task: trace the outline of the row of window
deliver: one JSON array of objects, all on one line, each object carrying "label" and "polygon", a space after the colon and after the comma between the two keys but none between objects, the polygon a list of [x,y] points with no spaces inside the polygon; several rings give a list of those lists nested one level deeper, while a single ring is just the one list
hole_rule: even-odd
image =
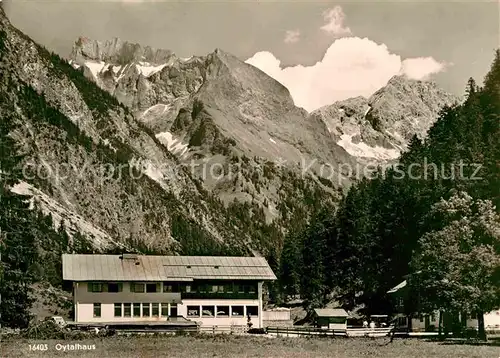
[{"label": "row of window", "polygon": [[[163,317],[177,317],[177,304],[161,303],[114,303],[114,317],[160,317],[160,315]],[[101,317],[101,303],[93,303],[93,315],[96,319]]]},{"label": "row of window", "polygon": [[258,316],[258,306],[254,305],[250,305],[244,306],[240,305],[226,306],[220,306],[204,305],[200,306],[188,305],[187,308],[187,315],[191,317],[235,317],[254,316]]},{"label": "row of window", "polygon": [[[161,303],[114,303],[114,317],[170,317],[177,317],[178,313],[177,304]],[[219,306],[205,305],[199,306],[189,305],[187,308],[187,315],[191,317],[231,317],[258,316],[258,306],[254,305],[247,305]],[[101,303],[93,303],[93,314],[94,318],[100,318],[102,313],[101,308]]]},{"label": "row of window", "polygon": [[[130,292],[137,293],[151,293],[162,292],[166,293],[170,292],[203,293],[256,293],[257,287],[257,283],[237,284],[232,283],[218,284],[207,284],[197,283],[191,284],[169,283],[142,283],[130,282]],[[87,286],[88,292],[92,292],[96,293],[101,292],[110,292],[112,293],[123,292],[123,283],[109,283],[89,282]]]}]

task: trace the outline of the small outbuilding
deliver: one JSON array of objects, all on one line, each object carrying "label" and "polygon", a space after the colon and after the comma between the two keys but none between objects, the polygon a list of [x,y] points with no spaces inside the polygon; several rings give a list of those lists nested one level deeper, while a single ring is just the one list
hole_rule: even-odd
[{"label": "small outbuilding", "polygon": [[314,314],[315,326],[325,329],[346,330],[347,328],[347,319],[349,316],[345,310],[341,308],[325,308],[321,309],[315,309]]}]

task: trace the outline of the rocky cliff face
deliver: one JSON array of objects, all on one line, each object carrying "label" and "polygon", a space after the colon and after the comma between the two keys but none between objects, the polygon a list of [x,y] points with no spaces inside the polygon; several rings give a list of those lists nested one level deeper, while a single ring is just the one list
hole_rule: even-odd
[{"label": "rocky cliff face", "polygon": [[[123,52],[122,48],[113,44],[123,44],[117,38],[102,45],[98,42],[79,39],[75,43],[71,56],[73,66],[83,66],[85,75],[137,113],[142,121],[159,133],[170,129],[181,108],[191,111],[194,100],[202,102],[207,113],[225,136],[237,142],[237,147],[252,155],[257,155],[273,160],[280,157],[292,163],[300,161],[306,155],[331,163],[350,162],[350,156],[332,141],[323,122],[314,118],[307,118],[306,112],[294,106],[292,98],[285,87],[256,68],[219,49],[204,57],[196,57],[181,60],[167,50],[155,50],[125,43],[135,51],[131,61],[124,64],[116,53]],[[166,57],[159,56],[158,53],[169,53]],[[150,56],[143,56],[142,53],[155,53]]]},{"label": "rocky cliff face", "polygon": [[[123,43],[116,39],[102,45],[98,42],[78,39],[75,43],[71,56],[71,65],[82,70],[85,76],[96,83],[133,111],[139,119],[153,131],[161,142],[184,163],[197,159],[229,167],[236,157],[249,157],[251,162],[250,169],[260,167],[259,162],[269,161],[284,165],[302,176],[304,169],[314,175],[327,177],[338,187],[349,185],[350,179],[337,169],[342,164],[348,163],[354,165],[353,158],[333,140],[321,118],[309,117],[305,111],[294,106],[292,98],[285,87],[256,68],[219,49],[206,56],[180,59],[168,51],[144,50],[138,45],[129,45],[137,53],[130,62],[124,63],[115,56],[118,51],[112,44]],[[216,182],[198,173],[208,189],[215,190],[226,202],[243,196],[222,180]],[[254,192],[256,186],[250,185],[250,194],[278,204],[274,189],[281,186],[280,182],[272,184],[268,194]],[[145,52],[170,54],[158,61],[159,56],[141,57]]]},{"label": "rocky cliff face", "polygon": [[[95,246],[101,248],[110,247],[118,243],[125,245],[136,243],[146,247],[173,251],[181,249],[183,240],[191,240],[186,230],[205,239],[206,243],[229,242],[234,235],[229,233],[222,209],[203,191],[199,189],[198,184],[157,139],[137,122],[129,111],[109,95],[84,78],[81,74],[56,56],[49,53],[12,26],[0,8],[0,30],[2,46],[0,68],[2,75],[0,90],[2,105],[0,118],[11,118],[12,129],[11,136],[16,139],[20,151],[24,156],[22,181],[13,191],[33,196],[43,210],[65,220],[67,226],[86,235]],[[247,244],[242,241],[240,249]]]},{"label": "rocky cliff face", "polygon": [[440,111],[444,106],[456,103],[458,98],[445,92],[432,82],[411,80],[403,76],[395,76],[388,83],[369,98],[358,97],[338,102],[321,108],[311,113],[312,117],[321,118],[327,125],[330,132],[338,144],[354,156],[361,158],[379,161],[393,160],[398,158],[401,152],[405,150],[412,136],[416,135],[421,139],[425,138],[428,130],[437,119]]},{"label": "rocky cliff face", "polygon": [[[147,252],[175,252],[187,254],[237,254],[250,251],[265,254],[279,246],[284,233],[300,220],[304,220],[320,206],[335,201],[336,192],[330,182],[323,183],[316,177],[260,157],[250,157],[252,143],[238,147],[235,143],[244,143],[244,129],[240,129],[241,136],[234,136],[219,124],[240,109],[240,103],[230,111],[221,105],[216,107],[218,96],[202,95],[201,86],[211,84],[215,90],[225,91],[215,79],[223,75],[234,87],[227,92],[253,90],[234,82],[234,72],[227,71],[219,53],[209,58],[180,61],[166,51],[142,49],[118,42],[111,42],[103,46],[92,44],[75,51],[75,60],[84,62],[71,64],[50,53],[13,27],[0,8],[0,119],[7,120],[11,129],[10,134],[18,146],[11,154],[22,154],[24,171],[20,183],[11,190],[29,197],[43,212],[52,214],[55,224],[63,222],[71,237],[80,231],[98,249],[126,246]],[[145,65],[123,62],[138,59],[154,66],[169,58],[175,62],[155,72]],[[105,71],[92,72],[89,58],[111,62]],[[121,88],[125,105],[112,96]],[[116,72],[111,66],[112,62],[122,67]],[[288,100],[283,100],[282,106],[289,106]],[[86,78],[95,75],[93,83]],[[270,79],[259,79],[267,85]],[[101,90],[94,82],[110,91]]]}]

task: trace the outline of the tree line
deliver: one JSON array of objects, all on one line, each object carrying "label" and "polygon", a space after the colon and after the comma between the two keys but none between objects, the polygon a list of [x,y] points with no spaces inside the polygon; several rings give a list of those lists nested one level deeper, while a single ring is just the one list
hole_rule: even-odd
[{"label": "tree line", "polygon": [[[485,78],[483,87],[479,87],[473,79],[468,80],[465,102],[443,109],[424,141],[414,137],[397,165],[378,172],[375,178],[362,180],[350,189],[342,199],[337,211],[322,211],[302,230],[293,232],[286,237],[280,259],[280,273],[281,299],[300,296],[308,309],[322,306],[333,299],[348,310],[363,306],[366,313],[390,313],[393,309],[387,291],[407,277],[413,290],[418,290],[423,300],[419,310],[443,309],[483,313],[500,306],[500,220],[498,215],[500,204],[500,50],[497,50],[491,69]],[[400,175],[411,171],[412,175]]]}]

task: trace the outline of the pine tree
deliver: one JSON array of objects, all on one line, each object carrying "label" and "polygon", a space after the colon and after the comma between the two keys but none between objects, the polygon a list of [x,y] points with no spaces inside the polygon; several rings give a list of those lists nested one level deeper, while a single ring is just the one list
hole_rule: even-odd
[{"label": "pine tree", "polygon": [[288,235],[285,239],[280,259],[280,268],[279,272],[280,284],[285,300],[290,297],[294,297],[300,293],[300,279],[302,271],[302,262],[300,237],[297,235]]},{"label": "pine tree", "polygon": [[[17,183],[19,177],[19,171],[17,167],[20,157],[16,155],[16,148],[13,141],[9,135],[12,125],[11,119],[6,116],[0,122],[0,238],[0,253],[1,257],[0,270],[0,292],[2,303],[0,307],[0,324],[4,326],[17,327],[25,327],[31,318],[30,309],[33,302],[31,295],[32,290],[31,285],[35,280],[33,269],[37,259],[36,240],[31,224],[32,216],[25,198],[11,192],[10,188]],[[0,115],[3,105],[0,101]]]}]

